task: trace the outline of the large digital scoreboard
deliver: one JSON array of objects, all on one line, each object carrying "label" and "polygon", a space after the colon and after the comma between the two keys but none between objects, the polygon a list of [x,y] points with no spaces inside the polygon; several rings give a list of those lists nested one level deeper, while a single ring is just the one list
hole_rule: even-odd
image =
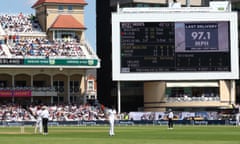
[{"label": "large digital scoreboard", "polygon": [[120,22],[120,47],[121,57],[120,55],[121,63],[121,73],[138,72],[163,72],[170,71],[177,72],[181,71],[185,72],[192,71],[231,71],[230,62],[230,49],[228,32],[229,34],[229,22],[206,22],[204,23],[188,22]]},{"label": "large digital scoreboard", "polygon": [[194,13],[160,13],[162,14],[150,13],[145,14],[139,13],[117,13],[112,15],[112,19],[113,43],[112,47],[113,55],[113,79],[116,80],[195,80],[218,79],[238,79],[238,60],[237,17],[236,13],[229,12],[227,13],[220,12],[216,13],[211,12],[198,13]]}]

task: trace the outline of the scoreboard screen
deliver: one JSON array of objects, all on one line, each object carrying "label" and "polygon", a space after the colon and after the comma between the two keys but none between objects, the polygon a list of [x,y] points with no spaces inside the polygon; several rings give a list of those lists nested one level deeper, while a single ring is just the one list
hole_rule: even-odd
[{"label": "scoreboard screen", "polygon": [[[112,25],[113,33],[113,43],[112,47],[113,55],[113,79],[116,80],[192,80],[197,79],[201,80],[208,79],[236,79],[238,76],[238,54],[237,29],[236,14],[228,12],[228,14],[224,13],[198,13],[194,14],[184,13],[166,13],[161,15],[149,14],[127,14],[127,16],[123,13],[113,14],[113,27]],[[195,18],[197,15],[199,19]]]},{"label": "scoreboard screen", "polygon": [[136,72],[164,72],[168,71],[170,72],[189,71],[230,71],[231,69],[230,61],[229,30],[229,22],[165,22],[121,22],[120,25],[121,72],[123,73]]}]

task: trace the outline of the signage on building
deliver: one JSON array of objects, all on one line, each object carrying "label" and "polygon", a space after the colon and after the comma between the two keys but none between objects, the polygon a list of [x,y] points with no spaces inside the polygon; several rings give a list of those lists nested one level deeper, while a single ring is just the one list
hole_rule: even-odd
[{"label": "signage on building", "polygon": [[0,59],[0,65],[33,65],[40,66],[38,65],[55,66],[59,66],[57,65],[66,66],[97,66],[98,64],[98,60],[96,59],[33,59],[27,58],[25,59]]},{"label": "signage on building", "polygon": [[31,90],[0,90],[0,97],[30,97],[32,94]]}]

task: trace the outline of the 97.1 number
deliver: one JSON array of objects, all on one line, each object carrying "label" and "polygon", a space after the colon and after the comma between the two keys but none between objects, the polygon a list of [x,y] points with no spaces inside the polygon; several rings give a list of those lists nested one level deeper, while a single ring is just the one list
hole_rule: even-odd
[{"label": "97.1 number", "polygon": [[191,37],[192,35],[193,40],[210,40],[211,38],[211,33],[209,32],[192,32]]}]

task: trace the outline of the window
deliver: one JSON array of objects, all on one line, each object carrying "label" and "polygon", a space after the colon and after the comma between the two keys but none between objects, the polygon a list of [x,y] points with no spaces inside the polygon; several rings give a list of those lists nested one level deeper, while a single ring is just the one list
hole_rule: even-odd
[{"label": "window", "polygon": [[96,95],[91,95],[90,98],[92,99],[96,99],[95,96]]},{"label": "window", "polygon": [[56,96],[58,97],[53,97],[53,102],[56,103],[63,103],[64,101],[64,97],[62,96]]},{"label": "window", "polygon": [[93,91],[94,89],[94,81],[92,80],[88,80],[88,87],[87,85],[88,91]]},{"label": "window", "polygon": [[7,81],[0,81],[0,88],[4,88],[7,87]]},{"label": "window", "polygon": [[58,8],[59,11],[63,11],[64,9],[63,5],[59,5]]},{"label": "window", "polygon": [[71,80],[70,83],[70,91],[71,93],[75,93],[79,92],[80,82],[78,81]]},{"label": "window", "polygon": [[70,102],[73,103],[77,101],[77,97],[75,96],[70,96]]},{"label": "window", "polygon": [[26,87],[26,81],[15,81],[15,87]]},{"label": "window", "polygon": [[73,6],[72,5],[68,5],[68,10],[71,11],[73,10]]},{"label": "window", "polygon": [[54,81],[53,84],[54,87],[56,92],[58,92],[63,93],[64,91],[64,82],[62,81]]},{"label": "window", "polygon": [[172,88],[171,92],[171,96],[174,97],[180,97],[184,95],[184,88],[183,88],[176,87]]},{"label": "window", "polygon": [[66,31],[58,30],[56,32],[55,30],[54,40],[60,41],[64,41],[66,39],[72,39],[70,40],[76,39],[74,38],[78,35],[74,32]]},{"label": "window", "polygon": [[149,7],[149,4],[143,4],[139,3],[141,4],[136,4],[136,7]]},{"label": "window", "polygon": [[33,86],[36,87],[45,87],[46,85],[46,81],[33,81]]}]

